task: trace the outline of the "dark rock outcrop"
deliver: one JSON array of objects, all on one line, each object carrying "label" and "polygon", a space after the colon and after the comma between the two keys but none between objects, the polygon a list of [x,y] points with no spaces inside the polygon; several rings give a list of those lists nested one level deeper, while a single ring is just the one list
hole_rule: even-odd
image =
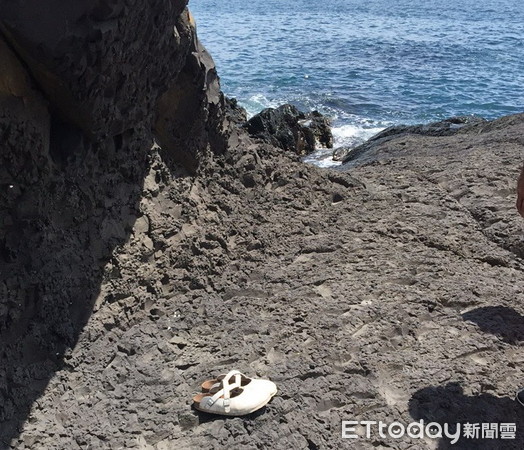
[{"label": "dark rock outcrop", "polygon": [[12,2],[0,8],[0,28],[25,65],[50,104],[53,113],[62,121],[73,124],[93,141],[114,138],[120,141],[128,131],[142,126],[153,128],[166,160],[194,172],[207,149],[219,153],[224,151],[227,139],[224,130],[224,100],[213,60],[197,39],[195,23],[186,7],[187,0],[157,0],[132,4],[123,0],[110,2],[63,4],[56,1],[44,5],[38,1]]},{"label": "dark rock outcrop", "polygon": [[292,105],[287,104],[276,108],[268,108],[253,117],[245,124],[245,128],[252,137],[256,138],[287,151],[293,152],[299,155],[305,155],[313,152],[317,145],[332,149],[333,141],[329,120],[317,111],[306,113],[300,112],[297,108]]},{"label": "dark rock outcrop", "polygon": [[28,0],[0,2],[0,27],[12,47],[27,66],[48,100],[66,121],[73,123],[88,135],[98,137],[117,136],[145,122],[152,122],[157,99],[176,77],[184,65],[191,43],[183,14],[187,0],[159,0],[131,2],[125,0],[86,2],[73,2]]},{"label": "dark rock outcrop", "polygon": [[[58,449],[283,448],[341,448],[341,420],[409,421],[515,422],[516,440],[486,440],[489,448],[523,448],[522,414],[511,398],[521,377],[524,274],[522,223],[514,208],[514,187],[524,149],[524,114],[450,131],[453,120],[434,135],[395,133],[335,173],[300,163],[297,155],[251,139],[241,126],[242,112],[222,97],[211,61],[196,40],[190,15],[182,11],[166,29],[164,15],[181,2],[108,1],[92,7],[86,2],[11,2],[1,19],[29,5],[27,20],[44,36],[42,25],[34,23],[42,8],[48,8],[61,45],[44,45],[43,66],[35,67],[20,49],[33,49],[35,38],[23,23],[6,30],[10,39],[0,40],[0,410],[0,450]],[[210,418],[191,410],[191,399],[202,381],[233,368],[275,380],[280,392],[263,411],[241,418]],[[112,75],[113,68],[88,66],[95,72],[92,88],[64,74],[62,98],[50,89],[68,67],[74,72],[84,53],[109,64],[109,47],[90,48],[81,25],[84,17],[108,20],[102,28],[115,36],[107,41],[119,49],[118,32],[142,55],[128,62],[136,73],[125,79],[127,99],[117,93],[113,106],[101,88],[97,72]],[[362,448],[435,448],[438,444],[427,440],[383,439],[375,434],[372,441],[361,437]],[[174,59],[165,60],[175,26],[180,42]],[[141,31],[161,27],[157,50]],[[82,94],[86,100],[81,118],[70,115]],[[181,163],[197,175],[178,176]],[[157,55],[154,68],[141,45]],[[291,131],[290,150],[298,149]]]},{"label": "dark rock outcrop", "polygon": [[168,90],[161,97],[156,108],[155,135],[162,150],[163,157],[168,161],[172,161],[183,166],[191,172],[195,173],[201,160],[208,150],[217,153],[224,153],[226,145],[226,139],[223,127],[223,123],[225,119],[225,99],[220,90],[219,80],[214,63],[212,58],[197,38],[195,24],[187,10],[182,17],[188,19],[180,21],[186,25],[183,33],[191,36],[189,53],[184,66],[177,78],[173,80]]},{"label": "dark rock outcrop", "polygon": [[[178,168],[194,171],[206,153],[223,152],[228,136],[223,106],[224,102],[212,61],[198,41],[185,0],[86,2],[41,2],[30,0],[0,3],[0,236],[0,449],[4,449],[17,435],[31,408],[57,370],[64,366],[64,356],[75,344],[95,306],[103,279],[119,278],[119,267],[105,272],[114,250],[129,239],[137,222],[141,231],[147,221],[142,203],[159,195],[160,188]],[[146,259],[159,249],[151,238],[144,237],[141,248]],[[160,151],[169,166],[156,164]],[[179,132],[175,143],[167,133],[172,130]],[[165,147],[159,150],[154,146],[155,138]],[[160,118],[163,127],[154,128]],[[182,89],[187,95],[176,96]]]},{"label": "dark rock outcrop", "polygon": [[[103,274],[93,313],[77,345],[65,354],[62,365],[34,406],[19,438],[12,444],[17,450],[56,448],[141,448],[145,450],[179,448],[341,448],[341,420],[378,420],[408,424],[414,420],[449,422],[450,410],[454,421],[474,423],[507,421],[517,423],[516,440],[486,440],[489,448],[523,449],[522,415],[512,397],[521,378],[524,275],[522,221],[514,209],[514,187],[524,149],[524,115],[473,127],[470,132],[448,136],[406,135],[385,143],[376,159],[351,168],[351,173],[320,170],[266,144],[251,143],[244,137],[224,155],[209,155],[196,177],[169,178],[161,161],[152,156],[137,217],[125,242],[114,249]],[[234,367],[250,375],[268,377],[276,382],[280,391],[263,411],[241,418],[210,417],[191,410],[191,399],[203,382]],[[440,442],[406,438],[383,440],[393,449],[436,449]],[[375,427],[375,442],[361,437],[362,448],[377,448],[382,442]],[[65,260],[59,236],[49,249],[60,249],[56,261]],[[452,448],[480,448],[464,438]],[[31,368],[40,370],[43,362],[33,359]],[[126,191],[117,182],[118,202]],[[440,448],[447,448],[448,441],[442,438]],[[95,200],[115,201],[108,195]]]},{"label": "dark rock outcrop", "polygon": [[230,122],[236,126],[240,126],[247,122],[247,113],[245,109],[239,105],[236,98],[232,98],[226,97],[226,104],[225,102],[226,110],[226,116]]},{"label": "dark rock outcrop", "polygon": [[372,137],[362,144],[353,148],[343,147],[335,149],[333,156],[333,160],[345,163],[360,157],[365,154],[370,154],[374,147],[378,146],[392,139],[407,135],[440,136],[448,136],[467,131],[472,127],[481,124],[486,123],[486,120],[475,116],[459,116],[428,124],[410,125],[402,125],[389,127]]}]

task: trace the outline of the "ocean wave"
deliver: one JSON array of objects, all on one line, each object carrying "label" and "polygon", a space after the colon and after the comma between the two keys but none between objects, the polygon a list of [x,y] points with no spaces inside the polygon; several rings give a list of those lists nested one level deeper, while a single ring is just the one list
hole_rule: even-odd
[{"label": "ocean wave", "polygon": [[360,124],[346,124],[332,128],[335,147],[353,147],[360,144],[373,136],[383,130],[386,126],[365,127]]},{"label": "ocean wave", "polygon": [[271,100],[263,94],[259,93],[251,96],[246,100],[239,100],[240,105],[245,108],[247,113],[248,119],[252,117],[260,112],[264,109],[269,108],[275,108],[287,102],[279,102],[275,99]]}]

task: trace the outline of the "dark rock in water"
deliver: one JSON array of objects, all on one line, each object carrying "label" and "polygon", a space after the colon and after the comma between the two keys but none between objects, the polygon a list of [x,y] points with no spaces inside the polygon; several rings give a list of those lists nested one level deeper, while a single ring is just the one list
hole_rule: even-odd
[{"label": "dark rock in water", "polygon": [[312,124],[307,125],[313,132],[317,141],[321,147],[328,148],[333,148],[333,137],[331,128],[331,124],[328,118],[323,115],[317,111],[313,111],[310,113],[306,113],[306,120],[310,120]]},{"label": "dark rock in water", "polygon": [[468,130],[472,127],[477,125],[487,123],[485,119],[474,116],[459,116],[427,124],[391,126],[372,137],[361,145],[353,148],[342,147],[334,151],[333,155],[333,159],[345,163],[356,159],[369,152],[375,147],[394,138],[405,135],[442,136],[449,136]]},{"label": "dark rock in water", "polygon": [[245,127],[251,136],[262,140],[275,146],[295,153],[299,155],[305,155],[314,151],[317,145],[329,148],[333,147],[333,139],[329,120],[317,111],[306,113],[300,112],[297,108],[292,105],[286,104],[275,109],[271,108],[264,109],[261,113],[257,114],[246,123]]},{"label": "dark rock in water", "polygon": [[247,120],[247,113],[245,109],[239,105],[236,98],[232,98],[226,97],[225,100],[225,114],[229,122],[238,126],[243,125]]},{"label": "dark rock in water", "polygon": [[350,147],[345,146],[343,147],[339,147],[334,150],[332,156],[333,161],[343,161],[349,154],[352,150],[352,148]]}]

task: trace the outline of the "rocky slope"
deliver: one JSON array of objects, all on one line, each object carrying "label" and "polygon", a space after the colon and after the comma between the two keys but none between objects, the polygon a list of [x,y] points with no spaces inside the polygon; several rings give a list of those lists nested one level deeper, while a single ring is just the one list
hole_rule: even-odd
[{"label": "rocky slope", "polygon": [[61,2],[16,1],[0,3],[0,59],[2,66],[0,76],[0,447],[4,448],[18,432],[29,410],[63,362],[64,351],[75,345],[81,330],[91,314],[104,278],[104,268],[115,249],[127,241],[141,212],[142,190],[159,181],[148,177],[152,162],[151,149],[157,140],[162,146],[162,157],[166,164],[162,177],[169,178],[195,172],[205,154],[224,151],[227,133],[222,105],[224,101],[212,61],[196,38],[195,26],[183,0],[148,1],[76,2],[65,5]]},{"label": "rocky slope", "polygon": [[[134,2],[114,1],[111,8],[64,9],[52,19],[80,24],[69,37],[50,35],[41,55],[34,47],[37,34],[19,24],[29,9],[1,11],[4,38],[0,56],[8,69],[0,73],[0,190],[0,448],[32,449],[355,448],[451,448],[449,439],[434,440],[362,438],[357,442],[341,440],[341,420],[468,422],[514,422],[518,431],[516,440],[460,441],[454,448],[523,448],[524,410],[511,399],[517,386],[524,385],[523,224],[514,210],[514,187],[524,148],[524,116],[518,115],[475,126],[449,136],[401,135],[373,145],[340,171],[321,170],[301,163],[296,155],[250,140],[226,113],[211,60],[196,40],[194,26],[183,2]],[[211,417],[191,410],[191,399],[201,381],[233,368],[275,380],[280,392],[265,409],[243,419]],[[149,40],[152,30],[131,43],[114,38],[153,21],[157,44],[145,60],[128,55],[136,69],[123,84],[131,90],[111,104],[96,86],[112,86],[119,73],[105,49],[118,47],[125,55]],[[81,83],[82,58],[72,36],[100,36],[105,40],[84,55],[106,73],[93,87]],[[55,101],[53,81],[60,78],[64,96]]]}]

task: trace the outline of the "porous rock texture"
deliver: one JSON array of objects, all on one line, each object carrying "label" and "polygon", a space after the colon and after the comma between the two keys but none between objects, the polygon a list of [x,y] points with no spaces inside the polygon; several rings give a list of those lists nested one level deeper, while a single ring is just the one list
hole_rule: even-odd
[{"label": "porous rock texture", "polygon": [[[0,448],[6,448],[11,440],[18,435],[30,409],[58,368],[62,367],[64,352],[75,345],[81,330],[91,314],[105,276],[104,268],[113,251],[128,240],[133,226],[139,217],[143,190],[155,186],[159,179],[148,177],[151,164],[151,149],[155,147],[156,121],[163,113],[158,99],[175,84],[180,74],[192,62],[195,78],[191,82],[202,94],[193,98],[176,99],[177,107],[192,111],[184,117],[190,123],[199,117],[198,149],[164,145],[161,150],[169,164],[158,177],[172,177],[195,170],[196,164],[184,165],[186,151],[194,159],[216,150],[210,143],[227,139],[217,102],[223,102],[223,97],[209,74],[214,70],[211,60],[197,41],[193,23],[183,1],[163,1],[59,2],[10,1],[0,3],[0,176]],[[62,442],[50,446],[63,449]]]},{"label": "porous rock texture", "polygon": [[27,66],[43,91],[61,115],[89,134],[98,136],[117,135],[146,120],[150,120],[158,98],[181,69],[191,45],[190,32],[183,13],[187,0],[146,0],[75,1],[5,0],[0,3],[0,29]]},{"label": "porous rock texture", "polygon": [[[225,99],[220,90],[219,80],[213,60],[196,36],[196,27],[188,11],[185,11],[187,27],[191,37],[189,52],[184,65],[177,77],[173,79],[168,90],[160,97],[156,110],[155,133],[156,139],[163,150],[163,156],[167,163],[173,163],[181,165],[191,172],[195,173],[203,154],[208,150],[218,154],[225,151],[226,141],[224,137],[227,126],[225,115]],[[237,109],[232,105],[232,110]]]},{"label": "porous rock texture", "polygon": [[[250,140],[231,118],[203,113],[209,128],[227,144],[217,153],[208,141],[192,174],[152,142],[156,103],[124,134],[96,139],[60,112],[11,42],[0,51],[10,70],[0,74],[0,276],[0,449],[214,449],[463,448],[518,449],[524,447],[524,411],[511,399],[517,387],[524,384],[522,343],[524,339],[524,251],[522,219],[514,211],[514,187],[524,149],[524,115],[511,116],[449,136],[405,134],[374,146],[337,172],[303,165],[296,155]],[[191,398],[202,382],[232,368],[276,381],[280,393],[262,410],[244,418],[213,417],[191,410]],[[435,421],[439,422],[504,422],[517,424],[516,440],[463,440],[453,446],[448,439],[381,438],[377,432],[356,441],[341,439],[341,420]],[[210,111],[215,107],[198,97],[194,100]],[[159,88],[159,96],[174,86],[170,81]],[[138,109],[151,100],[132,98]]]}]

